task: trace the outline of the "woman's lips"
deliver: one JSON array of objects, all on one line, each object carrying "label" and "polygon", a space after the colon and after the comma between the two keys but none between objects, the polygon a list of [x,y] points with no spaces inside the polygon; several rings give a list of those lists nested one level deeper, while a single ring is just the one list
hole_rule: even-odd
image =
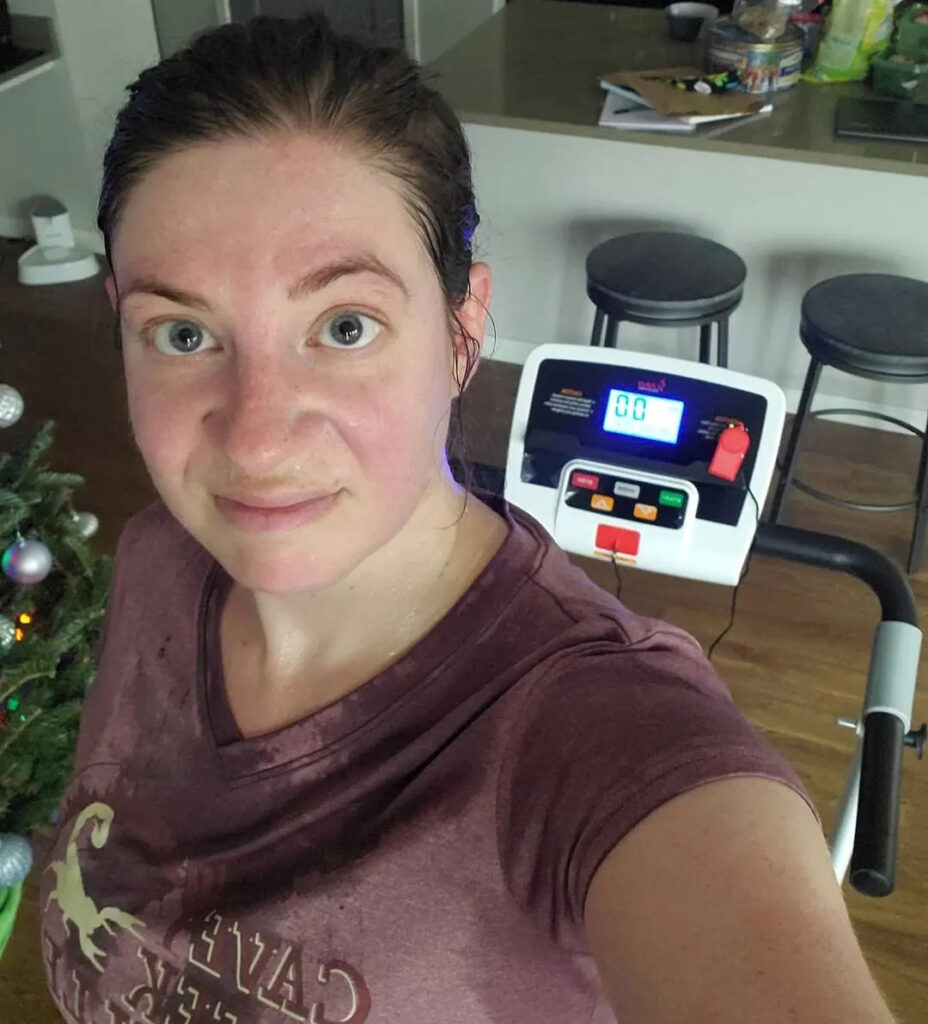
[{"label": "woman's lips", "polygon": [[246,499],[234,499],[216,494],[214,499],[219,512],[228,523],[243,532],[250,533],[291,530],[322,518],[333,506],[340,493],[336,492],[316,498],[291,501],[286,495],[269,498],[250,497]]}]

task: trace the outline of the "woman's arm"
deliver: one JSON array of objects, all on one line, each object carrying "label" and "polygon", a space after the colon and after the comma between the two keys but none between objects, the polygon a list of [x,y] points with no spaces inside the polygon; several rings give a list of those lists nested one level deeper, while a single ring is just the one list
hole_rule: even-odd
[{"label": "woman's arm", "polygon": [[638,1024],[832,1024],[891,1024],[893,1019],[864,961],[835,878],[820,827],[804,800],[786,785],[761,778],[739,777],[708,783],[669,801],[647,816],[607,856],[592,879],[584,909],[585,930],[605,989],[620,1019]]}]

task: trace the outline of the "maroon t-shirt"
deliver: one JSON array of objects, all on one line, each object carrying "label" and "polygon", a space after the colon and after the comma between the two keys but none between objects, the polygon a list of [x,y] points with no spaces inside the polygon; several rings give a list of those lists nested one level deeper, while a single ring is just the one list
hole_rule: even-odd
[{"label": "maroon t-shirt", "polygon": [[51,991],[66,1020],[79,1022],[389,1024],[602,1024],[613,1021],[584,940],[582,909],[590,879],[607,853],[642,817],[678,794],[714,779],[744,774],[779,779],[806,796],[795,773],[739,712],[693,638],[671,625],[635,615],[570,562],[540,525],[517,508],[484,496],[510,525],[504,544],[452,610],[399,661],[334,704],[262,737],[242,738],[225,698],[217,625],[229,580],[208,553],[158,504],[133,519],[120,540],[100,668],[84,706],[74,774],[61,801],[58,832],[42,874],[41,947]]}]

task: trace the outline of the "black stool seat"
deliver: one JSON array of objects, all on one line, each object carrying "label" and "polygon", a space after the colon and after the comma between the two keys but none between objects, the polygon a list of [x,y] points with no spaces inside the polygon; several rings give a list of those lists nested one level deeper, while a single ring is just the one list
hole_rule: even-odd
[{"label": "black stool seat", "polygon": [[928,284],[911,278],[882,274],[854,274],[829,279],[815,286],[807,292],[802,302],[800,336],[810,355],[821,362],[861,376],[910,382],[928,379]]},{"label": "black stool seat", "polygon": [[[864,511],[899,511],[914,507],[915,519],[907,563],[908,572],[915,573],[921,566],[928,527],[928,423],[924,430],[879,411],[845,409],[811,410],[823,366],[830,366],[863,378],[908,384],[928,382],[928,283],[901,276],[881,274],[852,274],[828,279],[809,289],[801,306],[800,337],[811,357],[769,517],[774,524],[780,520],[789,489],[793,486],[829,503]],[[913,500],[875,504],[836,497],[813,488],[796,477],[796,464],[805,425],[809,418],[846,413],[892,422],[923,439]]]},{"label": "black stool seat", "polygon": [[746,275],[746,266],[737,254],[718,243],[693,235],[669,232],[642,232],[609,239],[592,250],[586,260],[587,292],[594,304],[609,317],[619,320],[648,323],[674,321],[698,322],[730,309],[740,302]]}]

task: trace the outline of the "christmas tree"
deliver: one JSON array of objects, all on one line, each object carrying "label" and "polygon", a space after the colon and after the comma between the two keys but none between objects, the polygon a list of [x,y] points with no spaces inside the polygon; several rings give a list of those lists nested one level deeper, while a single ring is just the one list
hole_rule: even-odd
[{"label": "christmas tree", "polygon": [[[32,862],[29,834],[53,818],[62,790],[72,769],[82,700],[92,681],[110,577],[110,559],[94,552],[87,542],[98,526],[94,515],[73,509],[72,494],[84,481],[77,475],[51,471],[46,461],[53,437],[53,423],[44,423],[20,451],[0,453],[0,548],[3,574],[0,578],[0,956],[12,930],[24,880]],[[11,426],[23,412],[22,396],[8,385],[0,385],[0,426]]]}]

